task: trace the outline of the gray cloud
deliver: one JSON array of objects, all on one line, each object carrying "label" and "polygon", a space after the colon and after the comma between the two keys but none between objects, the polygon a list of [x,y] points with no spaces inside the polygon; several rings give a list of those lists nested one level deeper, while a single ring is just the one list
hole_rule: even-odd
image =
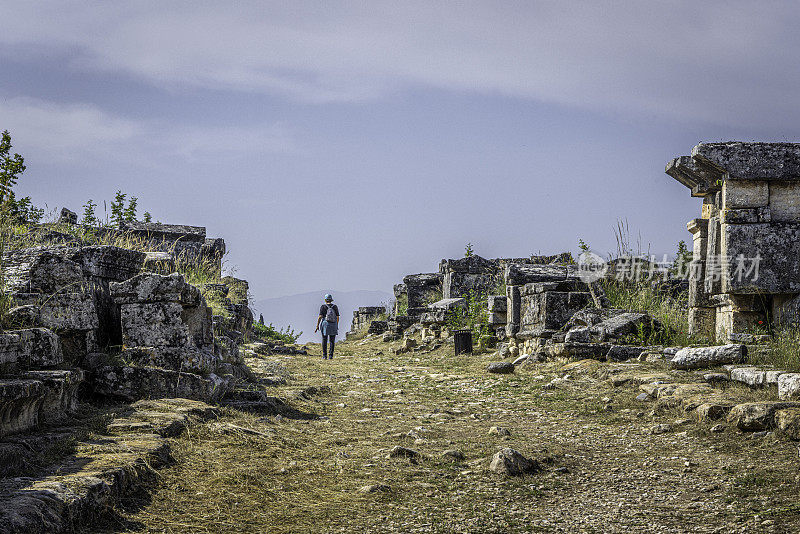
[{"label": "gray cloud", "polygon": [[43,3],[19,5],[0,20],[0,42],[18,53],[38,54],[69,50],[73,69],[124,73],[160,86],[188,86],[281,94],[308,102],[357,101],[380,98],[400,88],[428,87],[511,96],[596,110],[641,113],[726,124],[752,123],[756,127],[795,123],[800,116],[793,102],[800,79],[795,24],[799,10],[797,4],[662,2],[517,3],[387,2],[323,4],[296,2],[219,3],[190,3],[165,8],[162,2],[123,4]]}]

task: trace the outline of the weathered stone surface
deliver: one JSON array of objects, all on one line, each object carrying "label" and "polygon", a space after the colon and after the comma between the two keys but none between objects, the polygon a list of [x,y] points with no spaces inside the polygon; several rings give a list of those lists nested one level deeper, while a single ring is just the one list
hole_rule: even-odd
[{"label": "weathered stone surface", "polygon": [[30,379],[0,379],[0,437],[7,435],[32,429],[39,424],[40,409],[42,400],[46,392],[46,388],[41,381]]},{"label": "weathered stone surface", "polygon": [[176,271],[176,264],[174,256],[168,252],[153,251],[147,252],[142,268],[143,271],[161,274],[170,274]]},{"label": "weathered stone surface", "polygon": [[794,399],[800,398],[800,373],[785,373],[778,376],[777,381],[779,398],[783,400]]},{"label": "weathered stone surface", "polygon": [[728,180],[800,180],[800,144],[792,143],[731,142],[730,142],[720,143],[700,143],[692,149],[692,157],[708,163],[728,174]]},{"label": "weathered stone surface", "polygon": [[[739,224],[726,224],[722,226],[722,235],[726,248],[722,254],[732,260],[723,263],[722,280],[722,291],[726,293],[800,293],[800,223],[760,223],[743,225]],[[743,272],[738,273],[739,262],[735,259],[741,256],[746,259]],[[750,259],[759,257],[757,278]]]},{"label": "weathered stone surface", "polygon": [[503,448],[494,455],[490,464],[489,469],[496,473],[509,476],[520,476],[526,474],[534,473],[540,470],[540,465],[536,460],[528,459],[519,452],[511,448]]},{"label": "weathered stone surface", "polygon": [[775,422],[774,420],[776,412],[787,408],[796,408],[800,407],[800,403],[796,402],[754,402],[736,405],[732,408],[727,418],[728,422],[736,425],[740,430],[747,431],[760,431],[769,429],[773,427]]},{"label": "weathered stone surface", "polygon": [[91,384],[95,393],[127,401],[133,401],[141,399],[151,399],[180,397],[208,402],[222,398],[232,386],[230,379],[211,374],[207,378],[195,374],[150,367],[131,367],[105,366],[94,372]]},{"label": "weathered stone surface", "polygon": [[611,345],[606,354],[606,359],[609,361],[614,361],[619,362],[638,358],[641,353],[653,347],[639,346],[617,345]]},{"label": "weathered stone surface", "polygon": [[661,326],[657,321],[645,313],[631,312],[625,312],[610,317],[591,327],[591,331],[597,341],[603,341],[609,339],[617,339],[627,335],[635,335],[641,333],[646,336],[650,334],[653,330],[660,330]]},{"label": "weathered stone surface", "polygon": [[787,438],[794,440],[800,440],[800,408],[788,408],[777,410],[774,415],[775,425]]},{"label": "weathered stone surface", "polygon": [[60,213],[58,222],[61,224],[77,224],[78,220],[78,214],[70,210],[65,207],[63,207]]},{"label": "weathered stone surface", "polygon": [[590,293],[585,291],[565,291],[549,290],[542,284],[527,284],[520,289],[519,314],[519,330],[516,337],[525,338],[540,336],[543,330],[560,330],[576,312],[590,305],[592,301]]},{"label": "weathered stone surface", "polygon": [[181,347],[189,344],[189,334],[187,325],[180,319],[183,308],[180,303],[168,302],[155,303],[127,304],[121,307],[121,318],[123,326],[123,343],[128,346],[169,347]]},{"label": "weathered stone surface", "polygon": [[212,353],[200,350],[192,346],[175,347],[163,346],[138,346],[124,349],[120,355],[123,361],[142,366],[163,368],[199,374],[206,374],[216,371],[218,362],[216,357]]},{"label": "weathered stone surface", "polygon": [[515,264],[513,263],[507,266],[505,272],[505,281],[507,286],[517,286],[531,283],[544,282],[565,281],[569,280],[576,281],[580,280],[577,273],[577,269],[573,266],[543,265]]},{"label": "weathered stone surface", "polygon": [[741,383],[755,389],[759,389],[764,387],[766,383],[766,370],[754,367],[736,367],[730,371],[730,380]]},{"label": "weathered stone surface", "polygon": [[197,305],[199,301],[199,290],[185,282],[183,276],[178,273],[167,275],[161,275],[153,273],[142,273],[123,282],[111,284],[110,288],[114,299],[118,305],[133,304],[162,303],[175,303],[189,305]]},{"label": "weathered stone surface", "polygon": [[0,333],[0,370],[10,371],[15,370],[55,366],[60,364],[64,361],[60,343],[58,336],[50,330],[43,328],[32,328]]},{"label": "weathered stone surface", "polygon": [[[365,307],[360,307],[353,312],[353,317],[349,334],[356,334],[369,329],[373,321],[384,319],[386,318],[386,309],[382,306],[369,306]],[[382,333],[385,329],[378,332],[369,332],[372,333]]]},{"label": "weathered stone surface", "polygon": [[20,376],[24,379],[33,379],[42,383],[43,396],[39,408],[39,422],[47,424],[54,424],[62,421],[67,413],[77,411],[78,399],[78,388],[84,379],[84,372],[80,368],[70,370],[50,370],[28,371]]},{"label": "weathered stone surface", "polygon": [[678,369],[697,369],[717,366],[725,364],[740,363],[746,360],[747,354],[747,346],[732,344],[728,345],[709,347],[685,348],[680,350],[670,362],[671,367]]},{"label": "weathered stone surface", "polygon": [[396,446],[391,449],[388,455],[389,458],[403,458],[414,459],[420,456],[419,452],[415,450],[400,446]]},{"label": "weathered stone surface", "polygon": [[764,181],[752,181],[740,180],[730,181],[726,180],[722,185],[723,204],[727,209],[758,208],[769,206],[770,194],[768,182]]},{"label": "weathered stone surface", "polygon": [[513,363],[509,362],[492,362],[487,366],[487,370],[489,373],[502,374],[509,374],[514,372],[515,367]]},{"label": "weathered stone surface", "polygon": [[698,421],[703,422],[721,419],[727,415],[731,410],[732,406],[726,404],[722,404],[711,402],[701,404],[695,409],[694,413]]}]

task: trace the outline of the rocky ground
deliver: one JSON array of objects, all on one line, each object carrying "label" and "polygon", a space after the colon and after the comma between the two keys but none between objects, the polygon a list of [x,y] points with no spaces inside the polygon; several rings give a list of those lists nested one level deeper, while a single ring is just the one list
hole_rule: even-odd
[{"label": "rocky ground", "polygon": [[[489,355],[453,356],[451,344],[430,352],[393,353],[394,345],[375,341],[341,343],[334,361],[322,361],[317,345],[311,355],[276,355],[247,361],[256,372],[270,377],[272,395],[285,399],[289,406],[258,412],[257,404],[222,409],[220,418],[195,425],[171,443],[175,464],[159,471],[159,483],[151,493],[127,499],[115,519],[102,526],[109,532],[777,532],[800,531],[798,445],[775,432],[743,433],[724,420],[697,423],[680,406],[635,399],[640,393],[635,381],[608,380],[608,364],[555,362],[523,365],[512,374],[488,374]],[[494,473],[489,467],[493,454],[508,446],[539,462],[539,471],[515,477]],[[725,394],[746,400],[769,399],[772,393],[730,386]],[[645,363],[628,373],[665,373],[664,363]]]}]

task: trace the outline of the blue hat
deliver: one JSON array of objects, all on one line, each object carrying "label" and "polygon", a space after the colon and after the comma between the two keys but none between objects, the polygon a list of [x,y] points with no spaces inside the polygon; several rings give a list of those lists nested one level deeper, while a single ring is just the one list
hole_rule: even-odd
[{"label": "blue hat", "polygon": [[324,296],[324,300],[327,301],[332,301],[333,299],[332,295],[331,294],[327,294]]}]

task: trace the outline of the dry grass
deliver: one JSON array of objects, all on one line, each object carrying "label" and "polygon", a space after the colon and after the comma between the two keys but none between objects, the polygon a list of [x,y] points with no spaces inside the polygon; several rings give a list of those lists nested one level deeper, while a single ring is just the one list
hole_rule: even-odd
[{"label": "dry grass", "polygon": [[[325,417],[321,420],[278,419],[228,410],[221,420],[196,427],[173,444],[177,465],[165,471],[151,502],[127,516],[130,531],[169,532],[479,532],[581,531],[646,530],[654,521],[667,531],[703,531],[748,520],[762,506],[760,498],[770,494],[770,510],[788,507],[795,498],[796,449],[788,443],[754,443],[732,432],[712,435],[704,425],[687,425],[685,434],[647,435],[651,424],[674,421],[680,414],[646,412],[647,407],[634,400],[636,392],[581,375],[551,391],[541,386],[560,373],[558,364],[536,365],[509,376],[485,374],[486,356],[452,357],[449,347],[433,353],[390,354],[387,344],[341,344],[336,360],[324,362],[317,356],[280,357],[296,382],[274,390],[299,410]],[[486,470],[490,456],[506,445],[548,462],[542,474],[504,479]],[[753,487],[750,492],[728,494],[724,490],[753,463],[766,463],[793,482],[779,487]],[[416,464],[406,459],[387,459],[387,452],[397,444],[418,450],[422,455]],[[309,385],[331,385],[332,393],[307,400],[296,397],[297,391]],[[461,449],[467,460],[455,464],[441,459],[443,450]],[[360,487],[384,483],[389,490],[362,494]],[[488,434],[493,425],[512,430],[508,438]],[[638,503],[635,509],[616,510],[620,499]],[[230,427],[228,423],[264,434],[253,436]],[[686,471],[682,465],[687,456],[699,466]],[[792,513],[780,519],[796,525],[797,516]],[[721,488],[710,493],[703,488],[715,483]]]}]

